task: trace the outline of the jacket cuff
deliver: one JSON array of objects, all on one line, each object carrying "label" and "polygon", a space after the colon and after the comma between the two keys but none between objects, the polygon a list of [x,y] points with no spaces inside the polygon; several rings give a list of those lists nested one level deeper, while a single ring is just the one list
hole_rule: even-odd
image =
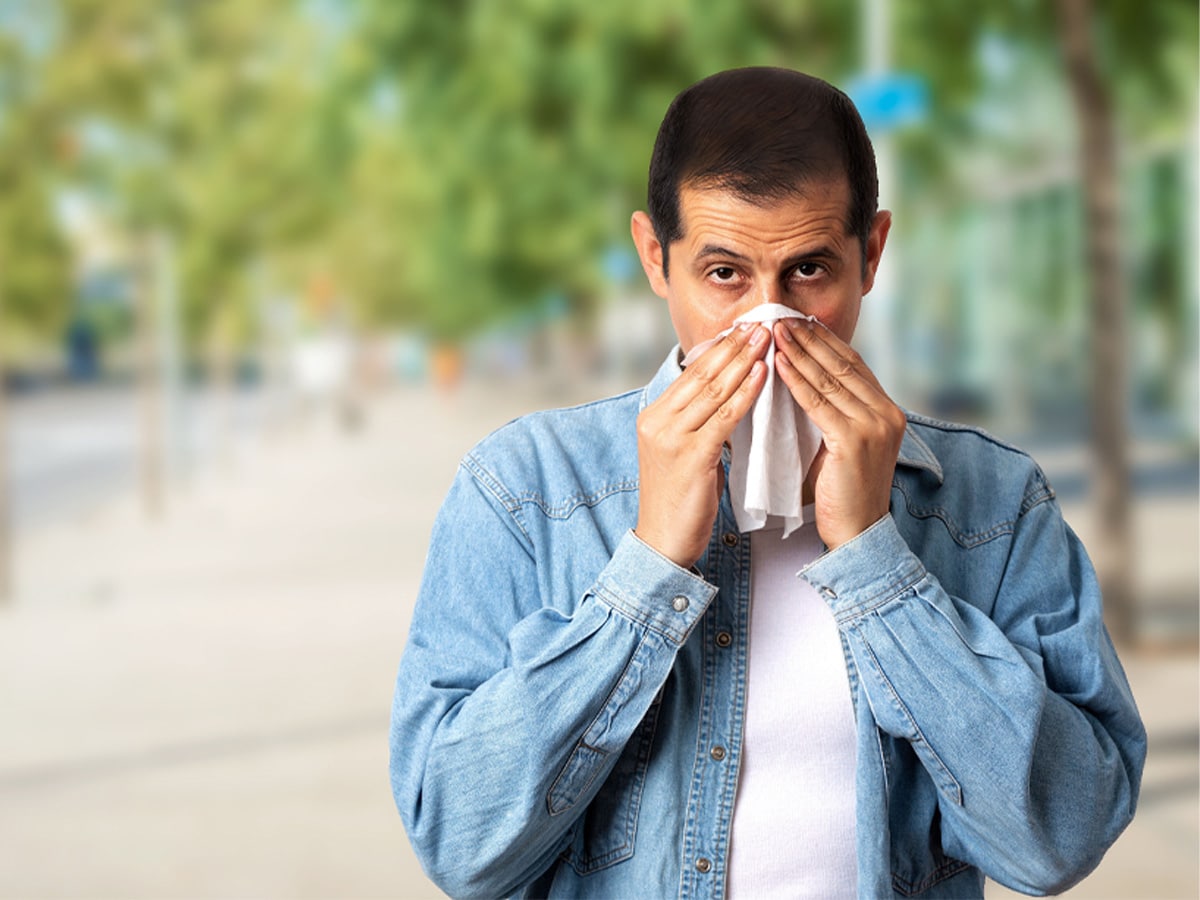
[{"label": "jacket cuff", "polygon": [[910,549],[898,530],[892,516],[887,514],[850,541],[824,554],[802,569],[799,574],[823,597],[840,625],[863,616],[900,595],[926,577],[927,573],[923,563]]},{"label": "jacket cuff", "polygon": [[591,594],[628,618],[658,632],[678,644],[682,644],[717,592],[717,588],[707,582],[695,572],[683,569],[645,543],[630,529],[622,538],[609,563],[601,573]]}]

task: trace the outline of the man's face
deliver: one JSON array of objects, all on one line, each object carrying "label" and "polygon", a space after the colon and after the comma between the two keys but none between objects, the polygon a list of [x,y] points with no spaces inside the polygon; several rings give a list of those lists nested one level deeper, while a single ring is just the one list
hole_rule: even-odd
[{"label": "man's face", "polygon": [[730,327],[736,318],[761,303],[778,303],[815,317],[848,343],[856,327],[862,296],[870,290],[890,222],[890,213],[877,214],[868,242],[865,268],[861,242],[844,228],[850,201],[847,183],[839,182],[805,185],[802,195],[752,204],[725,190],[683,187],[679,193],[683,236],[670,245],[669,279],[663,275],[661,248],[644,213],[634,214],[633,235],[653,290],[668,302],[669,312],[684,353]]}]

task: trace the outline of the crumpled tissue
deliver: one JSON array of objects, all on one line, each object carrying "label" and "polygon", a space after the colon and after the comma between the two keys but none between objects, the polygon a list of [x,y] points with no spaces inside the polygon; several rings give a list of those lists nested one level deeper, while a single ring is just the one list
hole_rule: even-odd
[{"label": "crumpled tissue", "polygon": [[[774,365],[775,347],[773,337],[764,359],[767,369],[766,381],[750,412],[737,425],[730,439],[729,489],[737,524],[742,533],[762,529],[771,515],[784,520],[783,538],[804,524],[802,492],[807,473],[820,447],[822,434],[796,402],[777,374]],[[734,325],[713,339],[693,347],[682,362],[685,366],[743,322],[770,323],[782,318],[801,318],[817,321],[784,305],[768,303],[757,306],[735,320]]]}]

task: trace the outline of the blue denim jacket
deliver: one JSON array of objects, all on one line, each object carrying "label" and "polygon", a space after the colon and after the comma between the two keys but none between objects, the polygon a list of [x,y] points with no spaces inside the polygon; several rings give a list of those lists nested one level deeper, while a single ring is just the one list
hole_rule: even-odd
[{"label": "blue denim jacket", "polygon": [[[398,676],[390,736],[393,793],[412,843],[428,875],[451,896],[723,897],[741,750],[748,664],[750,541],[738,530],[726,495],[705,554],[691,571],[678,568],[632,534],[639,504],[635,418],[680,373],[674,353],[646,389],[583,406],[529,415],[493,433],[466,456],[435,524],[424,579]],[[1105,628],[1093,569],[1039,469],[1027,456],[978,431],[910,415],[894,481],[890,513],[853,541],[819,557],[800,574],[828,601],[838,623],[854,700],[857,734],[857,851],[859,896],[982,897],[984,876],[1029,893],[1060,892],[1089,872],[1133,816],[1145,751],[1145,731]]]}]

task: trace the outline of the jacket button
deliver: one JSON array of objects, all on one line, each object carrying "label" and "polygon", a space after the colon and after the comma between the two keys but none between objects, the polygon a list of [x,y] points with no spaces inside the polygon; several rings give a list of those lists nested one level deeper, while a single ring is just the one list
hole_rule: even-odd
[{"label": "jacket button", "polygon": [[687,596],[679,595],[672,599],[672,606],[675,611],[679,612],[683,612],[687,610],[690,602]]},{"label": "jacket button", "polygon": [[733,639],[731,634],[727,631],[719,631],[715,637],[715,642],[718,647],[725,648],[731,646]]},{"label": "jacket button", "polygon": [[723,541],[726,546],[733,547],[737,545],[740,539],[738,534],[733,532],[726,532],[723,536]]},{"label": "jacket button", "polygon": [[705,874],[711,871],[712,867],[712,862],[707,858],[700,858],[696,860],[695,867],[700,874]]},{"label": "jacket button", "polygon": [[710,755],[713,760],[719,762],[724,760],[726,756],[726,750],[723,746],[717,745],[710,750]]}]

